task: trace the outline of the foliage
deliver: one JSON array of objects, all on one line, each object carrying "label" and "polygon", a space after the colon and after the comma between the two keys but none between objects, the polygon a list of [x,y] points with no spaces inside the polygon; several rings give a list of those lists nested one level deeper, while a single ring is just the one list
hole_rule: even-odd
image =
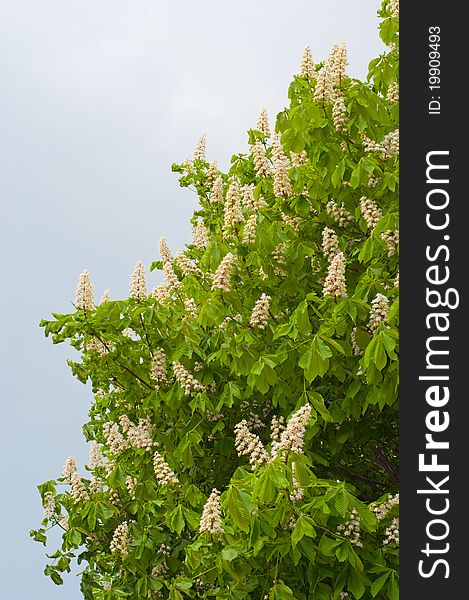
[{"label": "foliage", "polygon": [[[388,537],[396,518],[398,410],[398,253],[386,240],[398,229],[398,154],[385,143],[398,127],[398,104],[388,91],[398,78],[397,21],[384,1],[380,34],[390,50],[371,63],[367,82],[342,76],[331,97],[315,95],[321,64],[315,66],[315,76],[296,75],[289,89],[290,106],[277,116],[276,131],[282,134],[280,151],[267,131],[249,130],[250,154],[233,156],[230,171],[224,175],[206,161],[201,150],[193,161],[172,167],[180,176],[180,184],[195,190],[201,203],[192,220],[197,237],[186,249],[186,264],[165,254],[151,268],[163,270],[169,284],[149,294],[134,293],[129,299],[103,302],[40,322],[55,344],[67,341],[80,352],[81,361],[69,362],[74,375],[83,383],[91,381],[94,397],[84,432],[87,441],[96,442],[103,457],[89,465],[90,479],[66,475],[38,486],[47,512],[41,527],[30,534],[45,545],[47,528],[62,527],[62,545],[44,571],[59,585],[74,556],[83,567],[81,589],[86,599],[167,597],[174,600],[188,598],[278,599],[397,598],[397,538]],[[298,447],[287,443],[275,453],[277,436],[268,429],[273,416],[292,422],[294,413],[306,405],[311,411],[304,436],[296,429]],[[243,420],[265,449],[266,459],[250,468],[249,449],[238,457],[235,426]],[[201,514],[213,489],[221,490],[222,523],[200,532]],[[342,252],[344,257],[346,294],[323,294],[332,262]],[[214,285],[214,275],[229,252],[236,258],[222,290]],[[255,147],[264,151],[270,173],[260,175],[254,159]],[[169,481],[155,471],[155,450],[175,476]],[[371,226],[362,199],[373,200],[379,216]],[[325,227],[335,233],[330,253],[322,244]],[[129,526],[118,547],[115,530],[125,522]],[[337,98],[343,98],[346,112],[341,122],[337,115]],[[377,299],[381,298],[386,308],[373,321]],[[278,187],[283,165],[287,165],[283,191]],[[266,293],[264,309],[255,304]],[[155,355],[161,359],[156,373]]]}]

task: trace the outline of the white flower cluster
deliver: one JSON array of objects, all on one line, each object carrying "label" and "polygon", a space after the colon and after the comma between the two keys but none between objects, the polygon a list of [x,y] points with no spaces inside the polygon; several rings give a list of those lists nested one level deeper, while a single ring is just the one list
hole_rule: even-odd
[{"label": "white flower cluster", "polygon": [[240,456],[248,456],[252,469],[265,462],[268,462],[269,458],[262,442],[259,437],[250,431],[246,420],[243,420],[234,427],[235,437],[235,446],[239,457]]},{"label": "white flower cluster", "polygon": [[178,251],[176,256],[175,261],[177,265],[181,270],[185,276],[193,274],[198,274],[202,271],[191,261],[183,251]]},{"label": "white flower cluster", "polygon": [[271,296],[264,293],[262,293],[261,297],[257,300],[253,309],[250,320],[250,326],[260,329],[264,329],[267,325],[269,319],[270,311],[270,304]]},{"label": "white flower cluster", "polygon": [[281,434],[285,427],[284,422],[284,417],[282,416],[278,417],[277,415],[273,415],[271,421],[271,438],[272,442],[279,443]]},{"label": "white flower cluster", "polygon": [[66,460],[62,471],[62,475],[66,478],[70,478],[71,474],[77,470],[76,461],[74,457],[73,456],[69,456]]},{"label": "white flower cluster", "polygon": [[218,167],[218,163],[216,159],[214,159],[210,164],[208,169],[207,172],[207,179],[209,182],[213,182],[217,177],[219,172]]},{"label": "white flower cluster", "polygon": [[70,493],[75,502],[75,503],[82,502],[89,500],[89,495],[84,484],[82,479],[79,475],[77,471],[73,471],[70,476],[70,483],[71,489]]},{"label": "white flower cluster", "polygon": [[399,154],[399,129],[394,130],[396,131],[391,132],[384,137],[381,143],[382,148],[381,153],[384,159],[389,158],[395,156]]},{"label": "white flower cluster", "polygon": [[294,216],[288,215],[283,212],[281,213],[282,219],[282,221],[296,231],[298,231],[300,227],[303,220],[301,216]]},{"label": "white flower cluster", "polygon": [[170,546],[163,543],[162,543],[158,549],[158,554],[160,554],[164,556],[169,556],[171,553],[171,548]]},{"label": "white flower cluster", "polygon": [[240,313],[238,313],[233,316],[226,316],[223,320],[219,325],[219,329],[225,330],[230,322],[234,321],[238,323],[242,323],[242,317]]},{"label": "white flower cluster", "polygon": [[379,178],[374,176],[370,175],[368,179],[368,184],[367,182],[368,187],[373,188],[379,183]]},{"label": "white flower cluster", "polygon": [[291,466],[292,470],[292,490],[289,495],[290,500],[293,502],[298,502],[303,498],[304,494],[304,490],[301,486],[296,478],[296,465],[294,461],[293,461]]},{"label": "white flower cluster", "polygon": [[388,255],[391,256],[395,255],[399,244],[399,230],[386,230],[382,232],[380,236],[387,246],[388,250]]},{"label": "white flower cluster", "polygon": [[236,261],[236,255],[231,253],[227,253],[222,260],[219,265],[212,277],[212,283],[211,290],[219,289],[225,292],[229,292],[231,289],[231,280],[232,274]]},{"label": "white flower cluster", "polygon": [[378,293],[371,303],[371,308],[369,320],[367,327],[373,334],[379,326],[381,322],[386,321],[389,311],[389,300],[384,294]]},{"label": "white flower cluster", "polygon": [[241,187],[240,189],[242,196],[242,204],[248,212],[253,211],[257,212],[258,209],[257,202],[254,197],[254,184],[249,184]]},{"label": "white flower cluster", "polygon": [[258,177],[266,177],[270,175],[270,164],[268,159],[266,153],[264,146],[259,140],[252,147],[251,153],[252,153],[255,171]]},{"label": "white flower cluster", "polygon": [[103,490],[103,483],[101,478],[97,476],[94,475],[90,481],[89,486],[89,491],[91,495],[92,495]]},{"label": "white flower cluster", "polygon": [[129,494],[131,498],[135,498],[135,492],[138,482],[137,478],[127,475],[125,481],[126,487]]},{"label": "white flower cluster", "polygon": [[167,288],[170,293],[180,289],[181,285],[179,280],[174,271],[172,264],[169,262],[164,262],[163,267],[163,274],[166,280],[167,284]]},{"label": "white flower cluster", "polygon": [[310,404],[305,404],[290,417],[285,427],[280,434],[278,441],[272,441],[271,448],[271,458],[274,459],[278,454],[282,455],[287,452],[292,452],[300,454],[303,453],[304,441],[305,432],[311,417],[312,408]]},{"label": "white flower cluster", "polygon": [[330,260],[340,251],[338,241],[338,237],[334,230],[327,227],[325,227],[322,233],[322,250],[325,256]]},{"label": "white flower cluster", "polygon": [[274,195],[278,198],[292,194],[292,188],[288,173],[290,166],[289,160],[283,149],[281,142],[281,135],[279,132],[275,132],[273,136],[272,151],[272,158],[274,169],[273,183]]},{"label": "white flower cluster", "polygon": [[192,160],[188,159],[186,159],[182,164],[182,166],[184,170],[187,174],[195,175],[196,173]]},{"label": "white flower cluster", "polygon": [[398,287],[399,289],[399,271],[398,271],[395,278],[394,283],[395,287]]},{"label": "white flower cluster", "polygon": [[69,526],[69,518],[67,514],[63,514],[65,515],[61,515],[58,522],[61,527],[66,531],[68,530]]},{"label": "white flower cluster", "polygon": [[393,543],[399,546],[399,517],[395,517],[385,531],[385,538],[383,541],[383,545],[387,545]]},{"label": "white flower cluster", "polygon": [[104,470],[106,474],[106,477],[109,477],[114,470],[116,466],[116,465],[115,461],[109,460],[104,463]]},{"label": "white flower cluster", "polygon": [[101,305],[106,303],[110,301],[111,299],[111,295],[109,290],[105,290],[102,295],[100,301],[100,303]]},{"label": "white flower cluster", "polygon": [[352,330],[351,335],[351,343],[354,356],[361,356],[365,353],[364,352],[357,343],[356,338],[356,332],[357,328],[355,326]]},{"label": "white flower cluster", "polygon": [[350,543],[358,547],[362,547],[363,545],[360,539],[361,535],[361,521],[356,509],[352,509],[349,514],[349,519],[344,523],[337,526],[337,531],[342,534],[349,539]]},{"label": "white flower cluster", "polygon": [[55,498],[52,492],[48,491],[44,493],[43,501],[44,511],[44,519],[51,519],[56,516],[55,503]]},{"label": "white flower cluster", "polygon": [[172,470],[159,452],[155,451],[153,458],[153,465],[156,478],[161,485],[176,484],[180,483],[176,475]]},{"label": "white flower cluster", "polygon": [[131,328],[124,328],[121,333],[125,337],[127,337],[132,339],[136,334]]},{"label": "white flower cluster", "polygon": [[383,159],[386,159],[399,154],[399,129],[394,130],[396,131],[391,132],[384,137],[381,143],[375,141],[371,139],[362,132],[360,135],[366,152],[372,152],[379,153]]},{"label": "white flower cluster", "polygon": [[243,229],[243,234],[242,239],[243,243],[249,245],[254,243],[256,238],[257,224],[257,214],[252,214],[246,222]]},{"label": "white flower cluster", "polygon": [[75,301],[74,303],[77,308],[88,309],[93,308],[94,304],[94,292],[87,269],[81,273],[77,286],[76,285]]},{"label": "white flower cluster", "polygon": [[332,112],[333,124],[337,132],[343,132],[346,130],[347,112],[343,97],[340,94],[335,100],[333,105]]},{"label": "white flower cluster", "polygon": [[286,242],[282,242],[277,245],[274,249],[272,253],[272,256],[275,261],[280,264],[286,264],[286,260],[285,258],[287,251],[287,244]]},{"label": "white flower cluster", "polygon": [[185,298],[184,301],[184,305],[185,313],[184,320],[193,320],[191,321],[197,320],[198,315],[197,306],[195,300],[192,298]]},{"label": "white flower cluster", "polygon": [[255,413],[252,411],[249,412],[249,417],[246,421],[247,427],[251,428],[252,429],[259,429],[265,427],[265,423],[264,422],[259,415]]},{"label": "white flower cluster", "polygon": [[167,383],[167,357],[165,352],[161,347],[157,347],[154,352],[152,358],[150,370],[150,377],[157,383]]},{"label": "white flower cluster", "polygon": [[378,521],[383,521],[391,511],[394,507],[399,505],[399,492],[395,495],[390,495],[388,499],[384,502],[380,504],[373,507],[372,510],[376,517]]},{"label": "white flower cluster", "polygon": [[123,452],[127,448],[128,444],[123,435],[119,430],[117,424],[110,422],[104,423],[102,428],[106,443],[109,447],[109,451],[116,456]]},{"label": "white flower cluster", "polygon": [[85,344],[85,350],[89,353],[96,353],[100,356],[105,356],[109,351],[107,346],[96,337],[92,336]]},{"label": "white flower cluster", "polygon": [[214,181],[211,188],[210,201],[212,203],[223,203],[223,181],[222,177],[217,177]]},{"label": "white flower cluster", "polygon": [[257,199],[254,194],[254,184],[248,184],[250,185],[245,185],[241,188],[242,196],[242,203],[248,212],[254,212],[256,213],[263,208],[267,206],[265,199],[260,194]]},{"label": "white flower cluster", "polygon": [[333,100],[335,95],[329,76],[326,66],[326,62],[317,74],[317,78],[314,96],[315,99],[321,100],[324,102],[328,100]]},{"label": "white flower cluster", "polygon": [[202,249],[207,247],[209,242],[209,235],[208,230],[204,224],[200,219],[198,222],[192,225],[192,243],[198,248],[202,248]]},{"label": "white flower cluster", "polygon": [[327,60],[328,68],[332,85],[336,88],[340,86],[345,75],[345,71],[347,64],[347,53],[346,44],[334,44]]},{"label": "white flower cluster", "polygon": [[120,503],[120,498],[119,493],[117,489],[109,489],[108,492],[108,496],[109,502],[115,506],[118,506]]},{"label": "white flower cluster", "polygon": [[154,299],[162,305],[166,305],[171,297],[171,293],[168,285],[164,283],[161,283],[154,287],[151,294]]},{"label": "white flower cluster", "polygon": [[162,237],[159,241],[159,251],[161,258],[163,261],[172,262],[173,258],[170,248],[167,242],[166,238]]},{"label": "white flower cluster", "polygon": [[326,206],[326,210],[327,214],[333,218],[337,222],[340,227],[344,227],[353,220],[353,216],[351,212],[346,209],[343,205],[338,206],[334,200],[330,200]]},{"label": "white flower cluster", "polygon": [[393,103],[397,103],[399,100],[399,84],[396,82],[394,82],[389,85],[387,92],[387,98],[388,102]]},{"label": "white flower cluster", "polygon": [[129,534],[129,526],[127,521],[123,521],[115,530],[110,544],[110,550],[112,553],[116,553],[120,554],[124,556],[128,554]]},{"label": "white flower cluster", "polygon": [[199,382],[181,363],[177,361],[173,361],[173,371],[177,381],[183,390],[186,395],[193,395],[200,392],[205,392],[207,389],[207,387]]},{"label": "white flower cluster", "polygon": [[225,238],[229,238],[233,236],[233,229],[236,224],[244,221],[244,218],[241,207],[241,197],[239,185],[236,181],[232,181],[229,186],[226,194],[226,198],[224,206],[224,217],[223,234]]},{"label": "white flower cluster", "polygon": [[300,76],[304,77],[309,80],[314,79],[316,74],[315,72],[311,49],[308,45],[304,49],[300,66]]},{"label": "white flower cluster", "polygon": [[377,142],[368,137],[364,132],[360,132],[359,135],[362,141],[364,146],[365,152],[375,152],[382,153],[383,149],[380,143]]},{"label": "white flower cluster", "polygon": [[153,428],[149,418],[140,418],[137,424],[133,423],[126,415],[122,415],[119,419],[119,422],[122,429],[127,436],[127,443],[134,448],[141,448],[151,452],[153,446]]},{"label": "white flower cluster", "polygon": [[195,150],[194,148],[193,159],[196,160],[205,161],[206,157],[206,136],[204,132],[199,138],[196,145]]},{"label": "white flower cluster", "polygon": [[215,488],[213,488],[211,493],[203,508],[202,514],[199,526],[199,532],[207,531],[212,535],[216,533],[221,533],[224,531],[222,525],[222,510],[220,500],[220,492]]},{"label": "white flower cluster", "polygon": [[298,168],[304,165],[308,162],[308,156],[306,150],[302,150],[301,152],[295,153],[297,152],[292,152],[290,153],[292,165]]},{"label": "white flower cluster", "polygon": [[103,458],[100,446],[98,442],[94,441],[91,444],[89,452],[89,457],[88,464],[89,468],[93,470],[102,466],[103,464]]},{"label": "white flower cluster", "polygon": [[392,17],[398,18],[399,16],[399,0],[389,0],[389,6],[390,12]]},{"label": "white flower cluster", "polygon": [[363,217],[369,228],[373,231],[377,224],[381,219],[383,215],[381,210],[375,202],[363,196],[360,199],[360,209]]},{"label": "white flower cluster", "polygon": [[338,45],[334,45],[331,50],[328,57],[323,66],[319,71],[317,75],[317,81],[314,94],[314,98],[324,101],[334,101],[336,98],[343,79],[345,75],[345,69],[347,64],[346,49],[345,43]]},{"label": "white flower cluster", "polygon": [[160,577],[167,573],[168,569],[168,568],[165,563],[159,563],[154,565],[151,572],[151,576],[154,577]]},{"label": "white flower cluster", "polygon": [[345,265],[345,256],[343,252],[338,252],[332,259],[329,264],[327,275],[324,281],[323,288],[323,295],[330,295],[335,297],[346,296]]},{"label": "white flower cluster", "polygon": [[261,111],[257,121],[256,128],[259,131],[264,134],[265,137],[270,137],[271,133],[270,132],[268,117],[267,109],[263,108]]},{"label": "white flower cluster", "polygon": [[130,284],[130,297],[140,300],[146,297],[147,293],[145,274],[144,266],[142,262],[138,261],[135,266],[131,279]]}]

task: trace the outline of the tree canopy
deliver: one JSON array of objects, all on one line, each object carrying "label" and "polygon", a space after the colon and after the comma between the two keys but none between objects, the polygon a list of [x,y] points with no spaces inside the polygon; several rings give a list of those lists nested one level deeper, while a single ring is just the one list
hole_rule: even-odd
[{"label": "tree canopy", "polygon": [[181,185],[197,193],[199,205],[192,218],[193,240],[174,256],[164,237],[159,244],[160,257],[149,270],[161,270],[165,281],[149,292],[144,264],[138,262],[131,279],[129,299],[112,300],[107,291],[97,303],[88,272],[80,275],[72,314],[55,314],[40,324],[55,343],[69,341],[81,358],[68,364],[81,382],[91,382],[93,396],[84,434],[92,449],[85,474],[70,455],[60,476],[39,486],[45,512],[43,524],[30,534],[45,545],[49,527],[62,528],[62,544],[44,571],[59,585],[75,556],[83,567],[80,586],[85,599],[144,598],[188,598],[279,599],[398,598],[398,241],[398,3],[385,0],[380,11],[380,35],[388,50],[371,62],[365,82],[347,76],[346,46],[336,45],[325,60],[315,65],[308,47],[288,91],[290,103],[271,126],[265,109],[248,135],[250,153],[234,155],[227,174],[206,159],[205,137],[200,138],[191,160],[173,166]]}]

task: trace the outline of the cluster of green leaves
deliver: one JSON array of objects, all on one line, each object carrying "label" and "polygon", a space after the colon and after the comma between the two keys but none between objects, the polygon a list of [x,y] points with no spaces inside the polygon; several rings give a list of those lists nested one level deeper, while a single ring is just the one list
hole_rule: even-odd
[{"label": "cluster of green leaves", "polygon": [[[102,488],[92,492],[89,480],[83,479],[90,498],[76,503],[63,476],[38,486],[43,499],[47,491],[54,495],[55,511],[31,536],[45,544],[48,527],[63,527],[62,545],[45,571],[58,585],[75,555],[83,566],[81,590],[86,599],[136,598],[335,599],[344,597],[397,599],[397,548],[394,544],[383,545],[385,531],[397,509],[378,523],[371,508],[397,491],[398,375],[398,254],[390,255],[380,233],[398,228],[398,157],[366,151],[361,134],[378,142],[398,127],[398,104],[387,101],[387,90],[398,78],[398,24],[383,1],[380,36],[392,49],[371,62],[367,82],[344,77],[340,90],[346,105],[346,129],[338,133],[332,121],[332,103],[314,99],[315,82],[297,75],[289,88],[290,106],[278,115],[276,124],[285,153],[306,153],[305,163],[289,170],[293,194],[275,198],[272,177],[257,177],[252,155],[234,155],[228,174],[219,173],[225,193],[231,181],[253,186],[254,197],[266,201],[258,211],[255,242],[243,243],[243,221],[237,224],[228,238],[223,233],[224,205],[211,201],[213,177],[205,160],[193,160],[190,165],[173,165],[182,185],[196,190],[200,204],[192,223],[203,222],[209,237],[206,247],[190,243],[185,251],[199,271],[186,276],[175,262],[173,266],[181,284],[165,304],[153,297],[106,302],[92,309],[81,309],[40,323],[55,343],[67,341],[81,353],[80,361],[70,363],[74,375],[83,383],[91,381],[94,397],[84,432],[87,441],[97,441],[110,465],[88,469],[102,481]],[[312,418],[306,433],[304,454],[289,453],[251,471],[246,457],[237,457],[233,427],[243,419],[251,420],[253,429],[269,450],[271,416],[288,417],[307,402],[312,406]],[[156,447],[179,478],[180,485],[160,485],[154,475],[151,451],[130,446],[114,456],[102,429],[105,422],[118,423],[121,416],[151,419]],[[322,288],[329,264],[322,250],[322,233],[326,226],[335,231],[346,258],[346,297],[324,296]],[[221,490],[224,533],[215,536],[198,530],[202,509],[213,487]],[[228,252],[237,255],[230,291],[212,290],[211,276]],[[179,361],[206,387],[203,392],[186,395],[172,373],[171,362]],[[263,330],[249,325],[252,309],[263,292],[271,297],[269,322]],[[389,298],[389,315],[374,332],[368,326],[372,301],[379,292]],[[362,196],[375,200],[384,216],[371,232],[362,216],[359,201]],[[152,355],[161,347],[168,358],[167,380],[156,386],[150,375]],[[129,547],[126,556],[109,550],[114,531],[123,521],[129,522]],[[361,545],[356,545],[336,527],[348,520],[353,509],[361,520]],[[340,227],[325,208],[331,199],[351,212],[352,220]],[[269,140],[261,131],[249,130],[250,143],[260,141],[271,159]],[[189,319],[183,301],[190,297],[196,302],[198,318]],[[125,480],[129,476],[136,479],[136,489],[131,492]],[[362,353],[355,353],[351,342],[352,330]],[[304,495],[296,500],[292,494],[299,483]],[[162,261],[155,261],[151,269],[162,268]],[[94,352],[90,342],[103,350]]]}]

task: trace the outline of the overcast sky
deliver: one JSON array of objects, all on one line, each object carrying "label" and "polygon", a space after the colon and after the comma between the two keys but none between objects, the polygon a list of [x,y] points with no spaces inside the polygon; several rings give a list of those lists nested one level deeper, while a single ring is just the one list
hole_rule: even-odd
[{"label": "overcast sky", "polygon": [[115,299],[126,297],[132,269],[138,259],[148,265],[157,257],[158,238],[166,236],[174,252],[189,241],[189,219],[196,202],[190,191],[181,189],[169,166],[190,156],[201,132],[207,133],[208,159],[217,158],[220,166],[226,169],[232,154],[247,150],[247,129],[255,125],[260,108],[267,107],[273,125],[275,115],[287,104],[287,87],[298,68],[304,45],[310,45],[316,62],[324,59],[333,43],[347,42],[350,74],[363,79],[368,62],[384,50],[378,36],[377,0],[198,0],[163,1],[151,0],[0,0],[0,127],[1,271],[2,275],[1,314],[6,337],[1,345],[2,397],[1,473],[2,477],[0,553],[0,597],[10,600],[80,599],[79,579],[71,574],[59,589],[41,573],[45,563],[44,548],[28,538],[28,530],[38,527],[43,512],[35,485],[58,475],[67,456],[73,453],[81,464],[87,459],[87,450],[81,430],[91,400],[90,390],[72,378],[65,361],[70,351],[45,339],[37,323],[52,312],[70,312],[77,277],[84,268],[89,269],[98,298],[106,287]]}]

